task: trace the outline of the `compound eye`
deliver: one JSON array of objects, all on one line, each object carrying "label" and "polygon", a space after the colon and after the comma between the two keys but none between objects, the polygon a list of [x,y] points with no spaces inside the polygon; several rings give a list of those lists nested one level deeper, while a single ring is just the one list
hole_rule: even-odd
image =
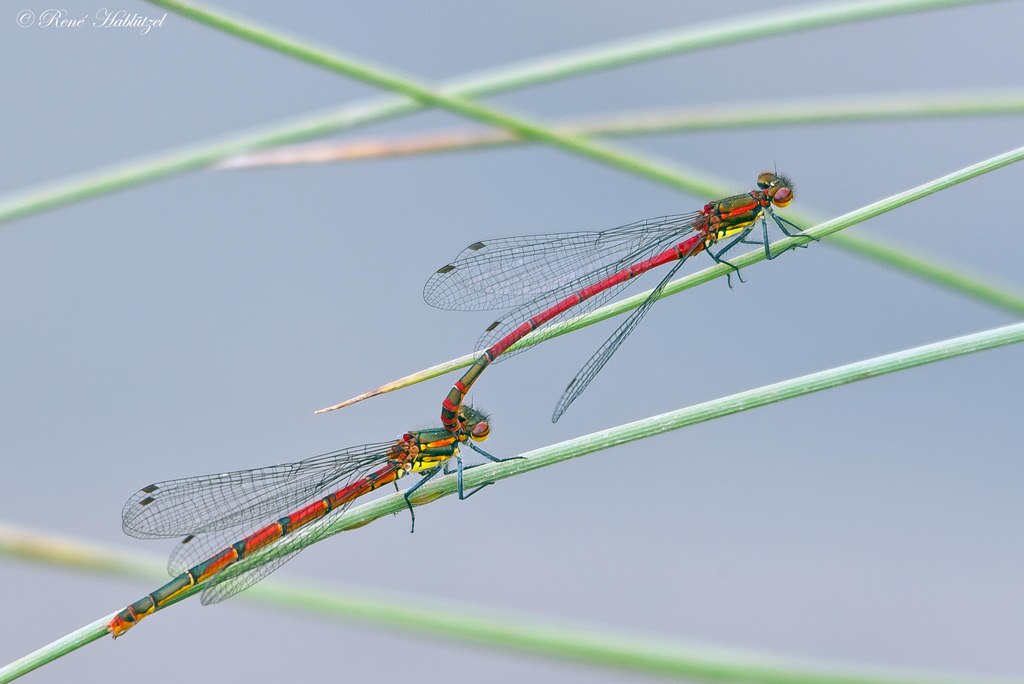
[{"label": "compound eye", "polygon": [[757,184],[762,190],[766,190],[769,188],[774,186],[778,181],[778,177],[772,172],[763,172],[758,176]]},{"label": "compound eye", "polygon": [[793,189],[786,187],[780,187],[771,198],[772,203],[777,207],[783,207],[793,202]]},{"label": "compound eye", "polygon": [[485,421],[479,421],[472,429],[469,436],[475,441],[482,441],[488,438],[490,431],[490,425]]},{"label": "compound eye", "polygon": [[773,204],[780,207],[784,207],[791,203],[793,197],[793,193],[791,189],[787,187],[781,187],[776,191],[772,197]]}]

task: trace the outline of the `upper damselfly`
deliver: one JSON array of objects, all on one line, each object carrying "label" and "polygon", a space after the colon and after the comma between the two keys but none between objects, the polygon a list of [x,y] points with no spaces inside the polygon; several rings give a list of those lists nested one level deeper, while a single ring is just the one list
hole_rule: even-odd
[{"label": "upper damselfly", "polygon": [[[509,348],[531,332],[544,325],[581,316],[593,310],[627,287],[639,275],[664,264],[675,263],[647,298],[600,347],[568,385],[553,411],[552,421],[556,421],[582,393],[656,301],[670,280],[688,258],[705,250],[715,262],[733,266],[723,256],[741,243],[763,245],[768,260],[775,257],[769,246],[768,218],[788,237],[803,235],[797,226],[774,213],[773,207],[786,207],[794,198],[793,183],[784,176],[766,171],[758,176],[756,190],[710,202],[697,212],[649,219],[598,232],[574,232],[503,238],[474,242],[429,278],[424,288],[424,300],[435,307],[452,310],[510,309],[506,314],[486,328],[477,347],[487,349],[454,385],[442,404],[442,425],[457,430],[459,410],[466,395],[486,367],[500,357],[513,355]],[[762,230],[757,240],[750,237],[759,224]]]}]

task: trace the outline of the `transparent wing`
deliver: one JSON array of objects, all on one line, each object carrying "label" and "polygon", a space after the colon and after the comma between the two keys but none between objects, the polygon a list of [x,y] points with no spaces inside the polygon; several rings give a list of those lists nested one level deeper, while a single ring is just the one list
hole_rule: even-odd
[{"label": "transparent wing", "polygon": [[[359,497],[355,497],[338,505],[322,518],[317,519],[285,536],[266,548],[271,551],[278,544],[302,542],[299,548],[276,557],[237,575],[231,576],[230,571],[213,576],[202,593],[201,602],[205,605],[217,603],[229,598],[267,577],[303,550],[326,536],[333,521],[343,514]],[[352,475],[348,484],[366,476],[366,471]],[[392,474],[398,470],[398,466],[389,466],[388,472]]]},{"label": "transparent wing", "polygon": [[260,468],[171,480],[150,485],[136,492],[125,504],[123,510],[123,528],[127,534],[140,538],[186,537],[188,543],[197,542],[192,548],[208,548],[195,537],[216,531],[232,531],[255,522],[269,522],[274,515],[283,515],[327,489],[374,465],[385,461],[394,441],[359,446],[324,454],[300,461]]},{"label": "transparent wing", "polygon": [[[347,510],[359,497],[354,497],[339,504],[324,516],[292,531],[258,552],[262,553],[281,544],[304,540],[305,544],[297,549],[271,559],[239,574],[233,574],[230,566],[203,582],[202,604],[210,604],[220,602],[244,590],[271,574],[309,545],[321,539],[329,529],[330,523]],[[259,529],[255,524],[238,525],[228,529],[186,536],[171,554],[168,564],[169,574],[175,576],[217,555]],[[333,484],[331,488],[342,489],[366,477],[380,466],[379,458],[352,472],[343,479]],[[276,512],[263,522],[269,523],[293,513],[296,508],[290,507]]]},{"label": "transparent wing", "polygon": [[[255,531],[254,525],[241,525],[225,530],[186,536],[172,551],[167,568],[170,575],[176,576],[221,552]],[[203,604],[208,604],[220,602],[244,590],[271,574],[300,552],[301,548],[255,567],[241,574],[228,578],[228,574],[223,571],[205,581],[201,599]],[[297,539],[317,530],[324,530],[327,524],[350,507],[354,499],[336,508],[324,517],[284,537],[280,541]],[[292,508],[269,517],[267,521],[285,516]],[[364,473],[357,473],[349,480],[355,480]],[[339,482],[339,488],[345,485]]]},{"label": "transparent wing", "polygon": [[596,272],[631,262],[638,256],[652,251],[656,245],[669,245],[691,230],[700,212],[694,213],[647,219],[600,232],[570,232],[494,239],[477,242],[467,247],[455,259],[432,275],[424,286],[424,299],[430,305],[447,310],[481,310],[510,308],[533,302],[538,296],[562,289],[568,284],[594,278]]},{"label": "transparent wing", "polygon": [[[548,311],[560,303],[572,298],[580,291],[668,249],[687,238],[693,231],[692,214],[687,223],[674,232],[665,232],[638,246],[632,251],[621,255],[618,260],[595,267],[575,279],[563,283],[558,287],[536,296],[504,314],[484,330],[477,343],[477,349],[487,349],[507,336],[524,322]],[[562,322],[568,322],[589,314],[617,296],[633,283],[634,279],[630,279],[608,287],[582,301],[576,302],[573,298],[571,306],[544,321],[541,325],[547,326]],[[494,362],[500,362],[524,350],[520,349],[506,352],[496,358]]]},{"label": "transparent wing", "polygon": [[598,349],[569,384],[556,404],[552,417],[552,422],[557,422],[567,409],[585,390],[624,341],[632,332],[657,300],[663,290],[686,260],[685,257],[677,262],[648,297],[615,331]]}]

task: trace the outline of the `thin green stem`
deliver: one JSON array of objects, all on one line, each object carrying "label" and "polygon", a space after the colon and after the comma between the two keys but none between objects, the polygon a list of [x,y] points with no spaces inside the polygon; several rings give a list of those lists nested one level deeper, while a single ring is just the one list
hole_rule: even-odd
[{"label": "thin green stem", "polygon": [[39,668],[107,635],[107,624],[114,614],[110,614],[74,631],[65,636],[10,663],[0,669],[0,684],[6,684],[19,678]]},{"label": "thin green stem", "polygon": [[[507,478],[618,445],[759,407],[934,362],[1024,341],[1024,322],[886,355],[758,388],[605,430],[525,453],[522,459],[482,465],[465,472],[465,485],[467,489],[489,482]],[[404,505],[403,497],[399,494],[385,497],[351,510],[331,526],[330,534],[365,525],[378,518],[401,510]],[[419,490],[412,499],[415,506],[456,492],[455,476],[434,479]],[[268,557],[253,557],[250,565],[239,564],[227,571],[242,572],[273,557],[302,547],[304,541],[297,539],[273,549]],[[823,223],[819,235],[830,229]]]},{"label": "thin green stem", "polygon": [[833,98],[812,98],[774,102],[757,101],[742,104],[696,108],[658,113],[596,118],[578,123],[578,132],[584,134],[633,135],[725,129],[868,121],[975,116],[1016,116],[1024,113],[1024,92],[1017,90],[933,93],[913,93]]},{"label": "thin green stem", "polygon": [[[934,682],[931,676],[884,675],[829,671],[800,664],[781,665],[764,660],[710,657],[708,653],[685,653],[640,639],[631,642],[562,628],[480,618],[442,609],[424,611],[416,617],[394,605],[377,612],[372,602],[358,603],[364,617],[392,621],[464,639],[598,664],[708,680],[786,683],[804,682]],[[527,452],[521,459],[486,464],[465,472],[466,488],[498,481],[612,447],[785,400],[935,362],[1024,341],[1024,322],[871,359],[781,382],[608,429]],[[323,535],[304,536],[301,529],[276,545],[245,558],[221,572],[226,580],[332,535],[364,525],[406,508],[403,493],[395,493],[355,508],[331,523]],[[0,682],[7,682],[103,636],[107,618],[81,629],[0,670]],[[271,583],[251,590],[255,595],[319,612],[334,613],[337,606],[351,608],[351,601],[309,590],[281,588]],[[446,475],[424,485],[411,500],[417,507],[457,492],[457,477]],[[184,599],[204,589],[202,584],[183,593],[174,602]]]},{"label": "thin green stem", "polygon": [[[1024,160],[1024,146],[970,166],[806,229],[807,238],[786,238],[770,245],[773,254],[807,242],[829,236],[832,242],[844,238],[851,249],[869,251],[881,260],[891,260],[903,270],[927,272],[930,279],[950,283],[953,288],[985,288],[984,296],[993,302],[998,301],[1006,309],[1018,315],[1024,315],[1024,295],[967,278],[958,271],[925,261],[869,241],[844,235],[836,235],[837,232],[978,176]],[[652,292],[648,290],[615,302],[572,320],[536,330],[512,346],[512,350],[522,349],[591,325],[634,309],[641,305]],[[375,389],[329,407],[318,409],[315,413],[324,413],[346,407],[372,397],[404,388],[470,365],[480,356],[482,350],[456,358],[389,382]],[[731,273],[733,269],[720,263],[699,272],[671,281],[660,294],[659,299],[679,293]],[[756,249],[737,257],[729,256],[729,261],[739,268],[750,266],[766,259],[763,249]]]},{"label": "thin green stem", "polygon": [[[1024,91],[1009,90],[988,92],[928,93],[850,98],[805,99],[774,102],[753,102],[720,106],[632,112],[555,122],[550,126],[562,135],[607,136],[628,136],[785,125],[964,116],[1024,115]],[[279,147],[271,150],[234,156],[216,165],[218,170],[368,160],[520,145],[529,142],[507,131],[462,129],[383,139],[352,139]]]}]

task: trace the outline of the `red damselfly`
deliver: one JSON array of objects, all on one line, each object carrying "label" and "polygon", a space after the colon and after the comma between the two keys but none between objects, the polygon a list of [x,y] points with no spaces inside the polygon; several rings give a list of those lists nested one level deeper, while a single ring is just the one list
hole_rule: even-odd
[{"label": "red damselfly", "polygon": [[[571,403],[582,393],[654,303],[683,263],[693,255],[705,250],[714,261],[736,268],[722,257],[740,243],[763,245],[767,259],[775,258],[769,247],[768,218],[788,237],[803,235],[797,226],[775,214],[772,207],[785,207],[793,200],[794,190],[790,179],[769,171],[759,174],[756,190],[710,202],[697,212],[649,219],[599,232],[572,232],[486,240],[473,243],[429,278],[424,288],[424,299],[435,307],[451,310],[479,310],[509,308],[509,312],[485,329],[477,348],[487,349],[450,390],[442,405],[442,425],[453,430],[459,428],[458,412],[467,393],[487,365],[506,355],[512,345],[544,324],[572,319],[598,307],[630,284],[636,277],[656,267],[675,262],[673,266],[650,295],[601,346],[569,384],[553,411],[552,421],[557,421]],[[760,239],[749,239],[759,222],[761,229]],[[717,250],[711,248],[726,240]]]},{"label": "red damselfly", "polygon": [[449,459],[457,459],[459,499],[466,499],[487,484],[466,493],[463,488],[463,465],[458,445],[465,443],[492,461],[501,461],[474,445],[490,436],[489,417],[467,405],[458,414],[459,431],[437,428],[407,432],[398,440],[354,447],[295,462],[247,470],[172,480],[149,485],[132,496],[123,507],[124,532],[137,538],[182,538],[169,559],[168,568],[174,579],[120,611],[108,624],[108,630],[115,638],[195,585],[203,584],[202,604],[221,602],[261,580],[299,552],[290,551],[256,567],[234,575],[223,572],[242,559],[284,540],[301,537],[313,544],[329,531],[329,524],[361,496],[402,477],[413,471],[425,477],[403,494],[412,514],[411,494],[439,472],[448,472]]}]

